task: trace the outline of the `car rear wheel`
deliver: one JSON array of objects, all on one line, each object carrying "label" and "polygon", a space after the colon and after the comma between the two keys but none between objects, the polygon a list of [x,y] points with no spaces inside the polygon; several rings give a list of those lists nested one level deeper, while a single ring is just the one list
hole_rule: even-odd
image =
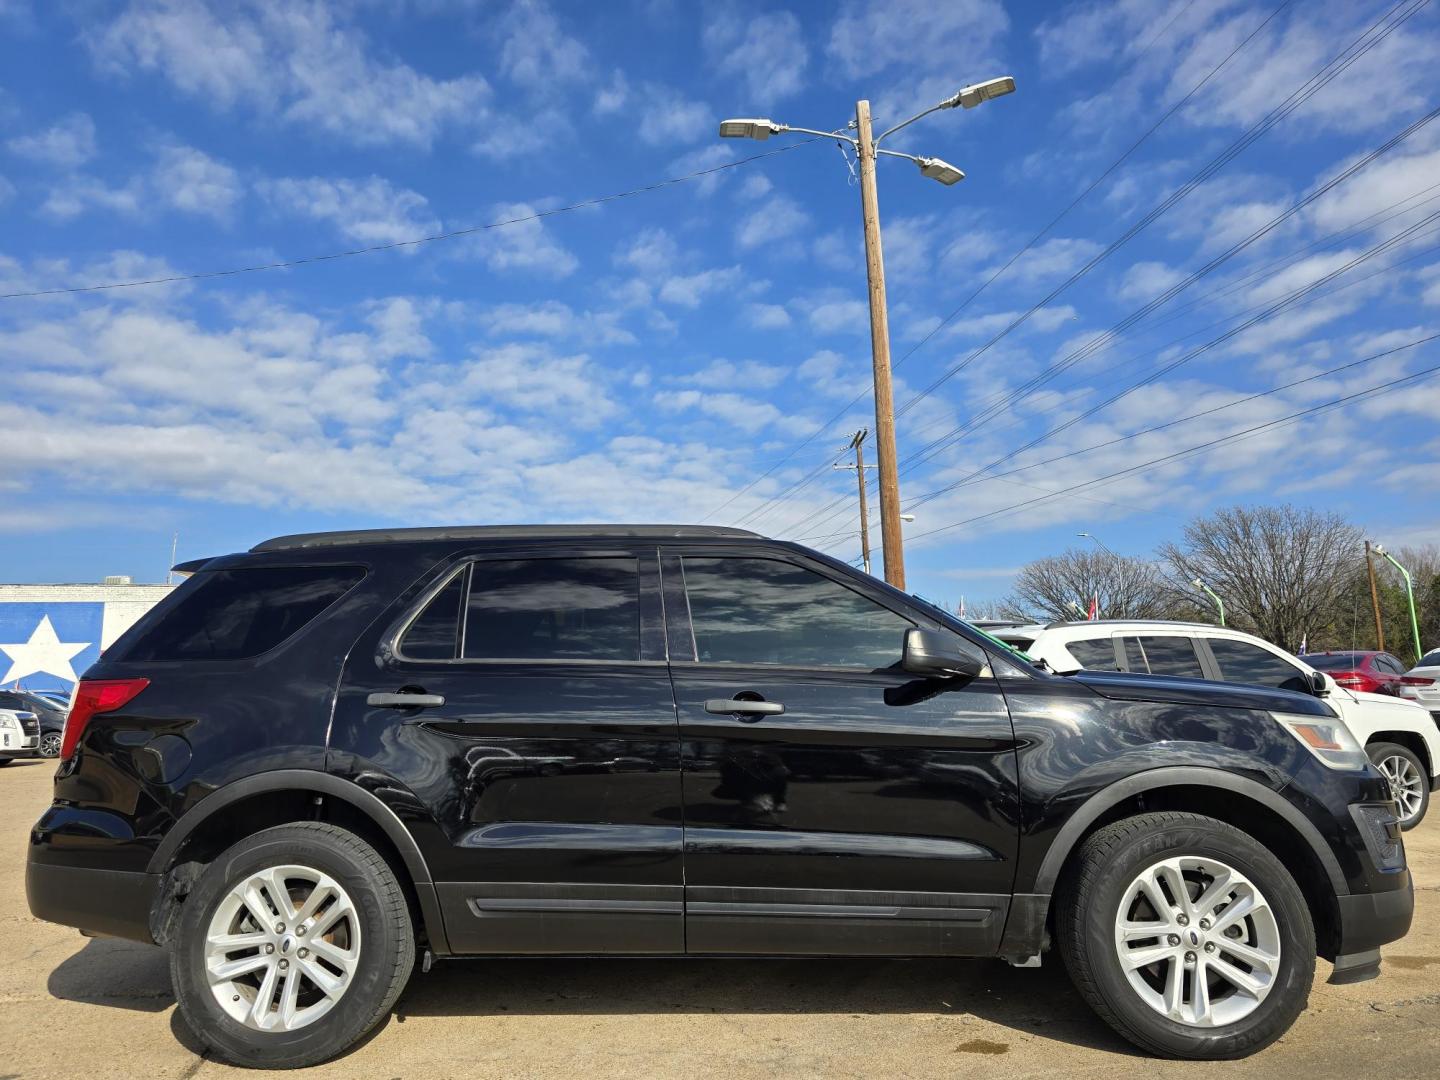
[{"label": "car rear wheel", "polygon": [[1428,809],[1429,786],[1423,764],[1415,753],[1402,745],[1382,742],[1370,744],[1366,749],[1371,761],[1389,782],[1392,794],[1399,807],[1400,825],[1403,830],[1411,830],[1422,821]]},{"label": "car rear wheel", "polygon": [[390,1010],[414,967],[415,942],[408,904],[394,872],[374,848],[352,833],[321,822],[284,825],[257,833],[230,848],[205,870],[185,903],[171,954],[171,974],[179,1007],[189,1025],[220,1059],[236,1065],[266,1068],[293,1068],[315,1064],[340,1054],[369,1032]]},{"label": "car rear wheel", "polygon": [[1302,892],[1284,866],[1252,837],[1223,822],[1196,814],[1166,812],[1133,816],[1098,831],[1086,840],[1062,886],[1057,913],[1057,944],[1080,995],[1120,1034],[1145,1050],[1164,1056],[1203,1060],[1243,1057],[1270,1044],[1288,1029],[1305,1006],[1313,978],[1315,947],[1313,923]]}]

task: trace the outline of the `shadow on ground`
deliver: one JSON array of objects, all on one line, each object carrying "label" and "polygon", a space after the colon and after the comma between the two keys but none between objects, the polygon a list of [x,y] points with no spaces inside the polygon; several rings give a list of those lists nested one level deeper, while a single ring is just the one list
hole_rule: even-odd
[{"label": "shadow on ground", "polygon": [[[411,1016],[490,1016],[778,1014],[924,1014],[977,1017],[1024,1035],[1129,1055],[1135,1051],[1113,1034],[1078,998],[1056,962],[1038,970],[1017,970],[997,961],[925,960],[580,959],[530,958],[439,962],[428,975],[417,971],[395,1009],[394,1022],[402,1024]],[[159,1013],[173,1005],[166,953],[162,949],[121,941],[93,940],[54,969],[48,980],[49,993],[58,998],[115,1008]],[[180,1043],[197,1052],[201,1046],[176,1011],[171,1027]]]}]

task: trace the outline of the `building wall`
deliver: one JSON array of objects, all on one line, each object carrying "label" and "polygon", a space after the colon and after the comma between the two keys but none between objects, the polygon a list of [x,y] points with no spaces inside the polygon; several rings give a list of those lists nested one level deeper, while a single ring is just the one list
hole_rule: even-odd
[{"label": "building wall", "polygon": [[0,686],[20,685],[26,688],[69,690],[82,672],[118,637],[175,586],[159,584],[104,585],[100,584],[0,585]]}]

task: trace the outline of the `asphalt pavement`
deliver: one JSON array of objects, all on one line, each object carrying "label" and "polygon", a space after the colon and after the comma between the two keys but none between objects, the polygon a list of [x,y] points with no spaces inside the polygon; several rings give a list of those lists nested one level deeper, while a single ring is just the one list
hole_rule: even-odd
[{"label": "asphalt pavement", "polygon": [[[623,1078],[878,1077],[1097,1077],[1117,1074],[1165,1077],[1404,1080],[1440,1075],[1440,810],[1406,839],[1416,883],[1417,914],[1410,936],[1387,949],[1381,978],[1345,988],[1325,985],[1329,965],[1319,962],[1309,1009],[1285,1038],[1244,1062],[1203,1064],[1149,1060],[1114,1035],[1079,1001],[1053,955],[1037,970],[1016,970],[996,961],[523,960],[447,962],[414,977],[394,1013],[367,1042],[341,1059],[305,1072],[318,1077],[544,1077]],[[161,949],[112,940],[94,940],[30,917],[24,896],[25,837],[49,799],[51,763],[16,762],[0,772],[0,1079],[125,1077],[184,1080],[241,1074],[209,1059],[176,1010]]]}]

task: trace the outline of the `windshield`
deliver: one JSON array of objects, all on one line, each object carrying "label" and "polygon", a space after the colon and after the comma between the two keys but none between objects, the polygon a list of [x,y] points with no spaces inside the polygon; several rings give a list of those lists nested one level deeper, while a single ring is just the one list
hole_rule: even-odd
[{"label": "windshield", "polygon": [[1440,650],[1433,650],[1423,656],[1415,667],[1440,667]]},{"label": "windshield", "polygon": [[1363,664],[1363,654],[1348,653],[1314,654],[1308,654],[1300,658],[1316,669],[1329,671],[1338,670],[1350,670],[1358,668]]}]

